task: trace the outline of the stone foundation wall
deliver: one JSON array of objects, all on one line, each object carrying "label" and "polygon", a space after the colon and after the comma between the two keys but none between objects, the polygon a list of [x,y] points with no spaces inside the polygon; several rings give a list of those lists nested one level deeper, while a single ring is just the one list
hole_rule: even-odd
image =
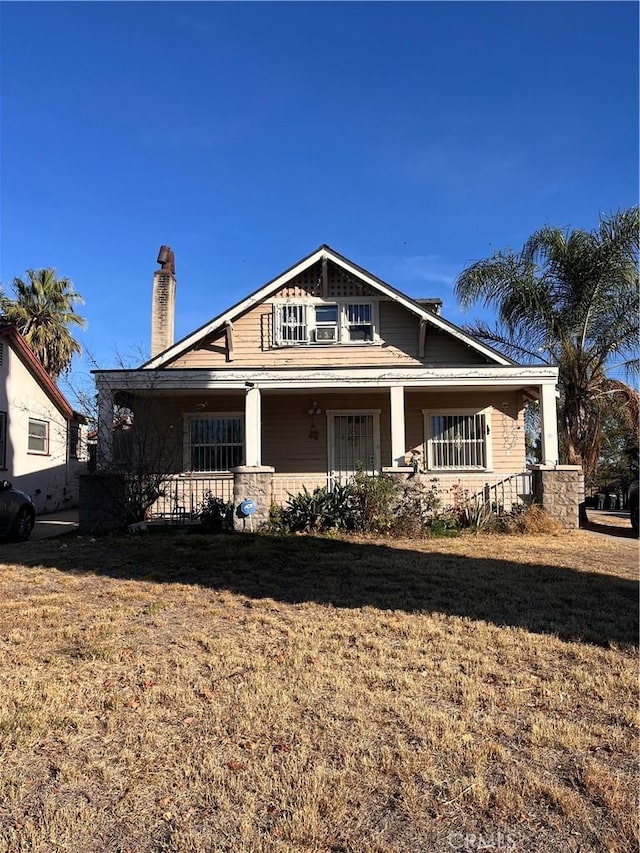
[{"label": "stone foundation wall", "polygon": [[[233,497],[234,510],[233,514],[234,530],[242,532],[253,532],[264,522],[268,521],[270,508],[273,498],[273,476],[276,470],[270,466],[255,467],[243,466],[231,470],[234,476]],[[251,499],[257,507],[255,513],[248,517],[244,517],[240,511],[240,506],[245,499]]]},{"label": "stone foundation wall", "polygon": [[552,517],[569,530],[577,529],[579,525],[579,507],[584,498],[584,477],[580,466],[547,466],[539,465],[532,468],[532,488],[534,501],[538,504]]}]

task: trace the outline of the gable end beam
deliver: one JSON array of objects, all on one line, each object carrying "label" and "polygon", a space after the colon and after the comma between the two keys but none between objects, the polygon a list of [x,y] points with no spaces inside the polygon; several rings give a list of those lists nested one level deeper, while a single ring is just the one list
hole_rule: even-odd
[{"label": "gable end beam", "polygon": [[234,331],[232,322],[228,321],[225,325],[226,358],[226,362],[232,362],[234,358]]},{"label": "gable end beam", "polygon": [[426,348],[427,322],[425,319],[421,319],[419,325],[419,344],[418,348],[419,352],[419,358],[424,360]]}]

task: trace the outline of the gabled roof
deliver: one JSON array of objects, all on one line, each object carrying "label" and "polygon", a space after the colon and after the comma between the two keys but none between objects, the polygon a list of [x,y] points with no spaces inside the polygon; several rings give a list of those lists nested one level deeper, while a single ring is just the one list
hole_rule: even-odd
[{"label": "gabled roof", "polygon": [[364,269],[338,253],[326,244],[322,244],[319,248],[230,308],[142,365],[142,369],[154,369],[163,367],[190,350],[194,349],[207,337],[223,328],[227,323],[232,322],[251,308],[268,298],[301,273],[322,259],[330,260],[350,274],[359,278],[375,290],[399,304],[433,326],[450,334],[495,363],[503,365],[512,365],[516,363],[492,348],[482,343],[459,327],[443,318]]},{"label": "gabled roof", "polygon": [[71,406],[59,389],[47,373],[31,349],[13,325],[0,325],[0,340],[7,340],[39,385],[59,411],[68,419],[78,418],[82,419],[84,417],[74,412]]}]

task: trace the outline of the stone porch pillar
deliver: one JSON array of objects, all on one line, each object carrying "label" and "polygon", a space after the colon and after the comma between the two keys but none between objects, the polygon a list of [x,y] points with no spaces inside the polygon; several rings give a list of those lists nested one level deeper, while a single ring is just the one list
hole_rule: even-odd
[{"label": "stone porch pillar", "polygon": [[[234,477],[234,505],[233,518],[234,530],[242,532],[253,532],[264,522],[268,521],[273,495],[273,476],[275,469],[270,466],[240,466],[230,470]],[[256,510],[251,516],[244,516],[239,509],[244,500],[251,500],[256,506]]]},{"label": "stone porch pillar", "polygon": [[405,463],[406,442],[405,435],[405,409],[404,386],[390,386],[391,441],[391,463],[393,468],[403,467]]},{"label": "stone porch pillar", "polygon": [[542,507],[548,514],[559,522],[567,529],[577,529],[579,525],[579,510],[584,494],[584,478],[580,466],[562,465],[557,466],[535,465],[532,469],[532,489],[534,501]]}]

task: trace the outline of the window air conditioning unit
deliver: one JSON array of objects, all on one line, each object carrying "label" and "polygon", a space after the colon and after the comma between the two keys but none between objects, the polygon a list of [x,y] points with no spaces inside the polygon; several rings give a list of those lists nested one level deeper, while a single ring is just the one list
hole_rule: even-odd
[{"label": "window air conditioning unit", "polygon": [[337,340],[337,328],[334,326],[327,326],[325,327],[317,327],[315,330],[315,341],[318,343],[330,343]]}]

